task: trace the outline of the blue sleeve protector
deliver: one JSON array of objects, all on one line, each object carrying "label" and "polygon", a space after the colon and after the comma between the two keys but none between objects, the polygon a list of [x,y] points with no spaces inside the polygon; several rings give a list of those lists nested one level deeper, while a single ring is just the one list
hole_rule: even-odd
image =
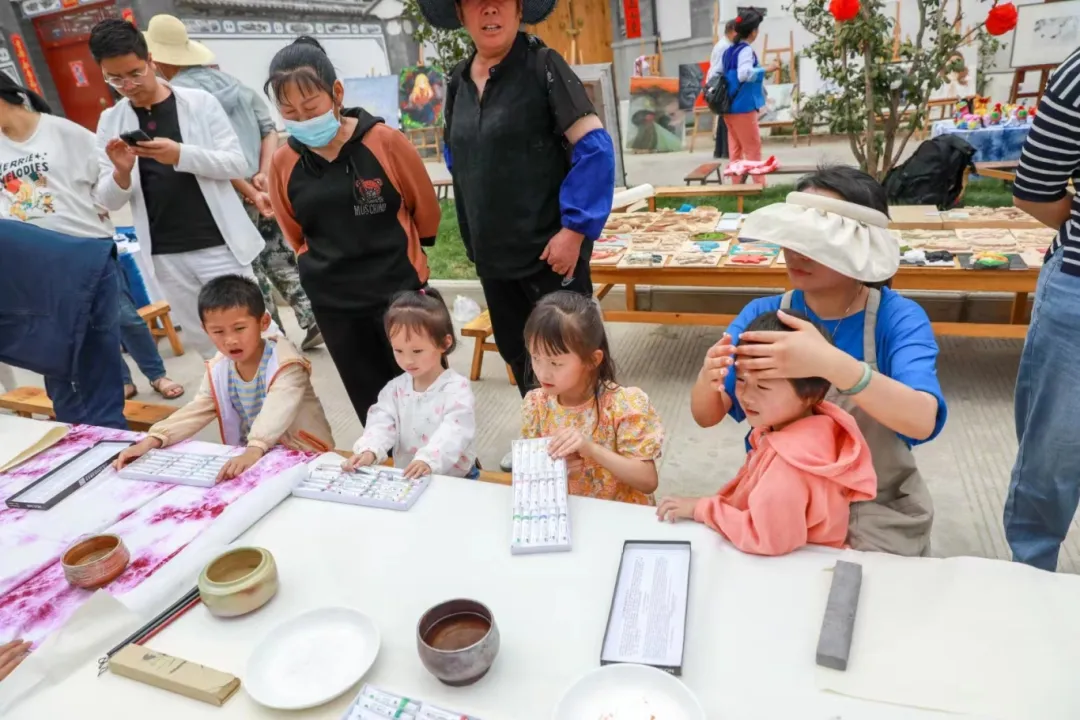
[{"label": "blue sleeve protector", "polygon": [[590,241],[600,237],[612,207],[615,179],[615,159],[612,139],[605,129],[599,128],[589,132],[574,145],[571,168],[561,185],[560,200],[562,224],[564,228],[581,233]]}]

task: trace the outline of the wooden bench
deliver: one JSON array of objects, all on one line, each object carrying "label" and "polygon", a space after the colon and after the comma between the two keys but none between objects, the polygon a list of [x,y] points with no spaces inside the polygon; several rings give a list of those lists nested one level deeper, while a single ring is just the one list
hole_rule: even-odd
[{"label": "wooden bench", "polygon": [[[461,328],[461,334],[465,337],[474,338],[473,356],[470,371],[470,380],[475,381],[480,379],[484,355],[485,351],[499,352],[496,343],[487,341],[493,333],[489,312],[485,309],[479,316]],[[511,386],[516,384],[511,368],[508,364],[506,368]]]},{"label": "wooden bench", "polygon": [[[32,387],[19,387],[0,396],[0,409],[6,409],[14,412],[19,416],[28,418],[36,415],[55,419],[53,405],[44,388]],[[151,426],[173,414],[178,408],[172,406],[146,403],[129,400],[125,402],[124,415],[131,429],[137,431],[147,431]]]},{"label": "wooden bench", "polygon": [[171,306],[166,302],[160,301],[143,307],[138,310],[139,315],[147,324],[153,338],[167,337],[175,356],[180,356],[184,354],[184,349],[170,316]]},{"label": "wooden bench", "polygon": [[744,209],[744,197],[752,195],[758,195],[763,192],[764,186],[752,184],[731,184],[727,185],[706,185],[678,187],[657,187],[654,197],[649,198],[649,211],[656,211],[656,198],[716,197],[735,197],[737,201],[737,211],[741,213]]},{"label": "wooden bench", "polygon": [[435,188],[438,199],[449,199],[449,192],[452,187],[452,180],[437,180],[432,182]]},{"label": "wooden bench", "polygon": [[715,175],[715,183],[718,184],[722,183],[722,178],[720,173],[723,163],[718,161],[701,164],[683,178],[687,186],[696,181],[700,185],[704,185],[708,183],[711,176]]}]

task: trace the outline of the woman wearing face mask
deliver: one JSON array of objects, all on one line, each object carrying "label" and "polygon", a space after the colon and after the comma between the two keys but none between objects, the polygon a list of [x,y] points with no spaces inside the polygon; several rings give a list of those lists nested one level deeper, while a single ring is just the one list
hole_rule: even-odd
[{"label": "woman wearing face mask", "polygon": [[383,327],[383,315],[396,292],[420,289],[428,280],[429,272],[423,247],[434,245],[441,214],[436,195],[420,156],[405,136],[362,109],[343,107],[343,88],[328,57],[316,43],[302,39],[278,51],[272,61],[265,91],[276,103],[290,138],[274,155],[269,179],[271,202],[286,239],[297,253],[301,284],[310,299],[319,328],[359,418],[364,422],[382,387],[400,372]]},{"label": "woman wearing face mask", "polygon": [[[946,405],[936,373],[937,346],[929,320],[922,307],[885,286],[900,266],[897,242],[888,231],[888,207],[884,189],[870,176],[852,167],[829,167],[802,178],[786,202],[769,206],[750,214],[740,234],[783,246],[788,274],[794,291],[751,301],[708,352],[692,392],[691,411],[699,426],[712,427],[728,415],[740,422],[747,416],[734,394],[736,372],[764,379],[826,378],[834,387],[827,398],[852,413],[870,446],[878,486],[876,500],[852,505],[848,541],[855,548],[913,556],[928,554],[933,513],[930,493],[915,463],[910,447],[936,438],[946,421]],[[781,312],[778,317],[795,332],[741,332],[759,314],[789,309],[802,312],[831,332],[834,347],[810,324]]]}]

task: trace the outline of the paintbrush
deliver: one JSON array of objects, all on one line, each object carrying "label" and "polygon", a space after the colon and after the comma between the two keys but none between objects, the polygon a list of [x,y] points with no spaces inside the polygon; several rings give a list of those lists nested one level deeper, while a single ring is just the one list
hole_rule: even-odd
[{"label": "paintbrush", "polygon": [[103,657],[99,659],[99,676],[108,669],[108,663],[114,654],[127,645],[139,642],[144,639],[164,622],[174,615],[182,610],[186,610],[191,601],[199,597],[199,592],[197,587],[191,590],[167,608],[137,630],[131,635],[113,648]]}]

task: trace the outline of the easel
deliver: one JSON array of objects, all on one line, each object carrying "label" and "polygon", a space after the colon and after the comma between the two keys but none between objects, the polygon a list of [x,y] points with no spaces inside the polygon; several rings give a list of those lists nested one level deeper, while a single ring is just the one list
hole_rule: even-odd
[{"label": "easel", "polygon": [[[791,83],[794,87],[792,95],[793,99],[797,98],[798,82],[798,77],[794,46],[793,31],[789,31],[789,43],[787,47],[769,48],[769,35],[764,36],[761,63],[768,68],[770,56],[775,56],[777,61],[777,68],[772,74],[772,83],[781,84],[785,55],[790,72]],[[794,121],[787,122],[770,122],[760,123],[759,127],[788,127],[792,128],[793,146],[798,146],[798,130]]]},{"label": "easel", "polygon": [[570,65],[584,64],[584,62],[578,42],[578,38],[584,26],[584,20],[580,21],[576,19],[573,0],[567,0],[568,7],[569,27],[564,23],[560,23],[560,27],[570,36],[570,50],[568,60]]},{"label": "easel", "polygon": [[[1012,104],[1016,104],[1019,99],[1035,98],[1035,104],[1038,104],[1044,92],[1050,74],[1057,66],[1053,64],[1048,65],[1037,65],[1020,67],[1015,70],[1009,101]],[[1021,92],[1020,88],[1024,83],[1027,72],[1040,72],[1040,79],[1037,92]]]}]

